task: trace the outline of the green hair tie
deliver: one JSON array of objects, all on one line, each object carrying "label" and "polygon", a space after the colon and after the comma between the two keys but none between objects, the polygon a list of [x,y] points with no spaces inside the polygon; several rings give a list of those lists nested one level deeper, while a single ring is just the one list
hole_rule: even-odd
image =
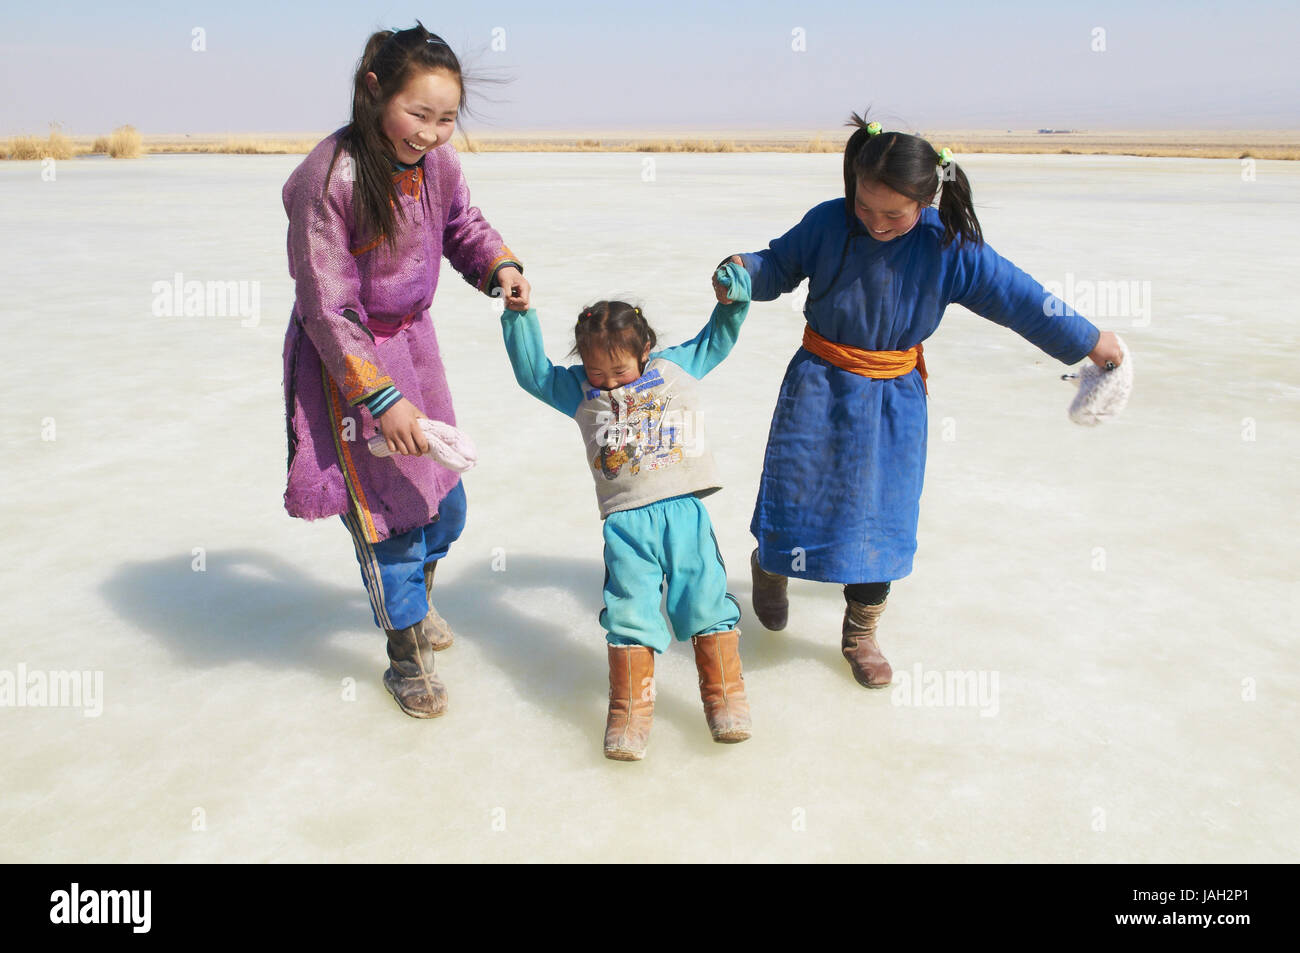
[{"label": "green hair tie", "polygon": [[865,128],[869,137],[877,135],[883,130],[879,122],[872,121],[867,124]]},{"label": "green hair tie", "polygon": [[940,167],[947,167],[953,160],[953,154],[949,148],[946,147],[941,150],[939,157],[939,163]]}]

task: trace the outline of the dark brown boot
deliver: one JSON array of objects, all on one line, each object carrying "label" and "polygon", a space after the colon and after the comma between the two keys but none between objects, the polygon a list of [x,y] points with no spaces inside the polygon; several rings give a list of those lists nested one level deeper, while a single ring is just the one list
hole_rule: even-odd
[{"label": "dark brown boot", "polygon": [[433,650],[422,630],[422,624],[418,623],[401,630],[385,630],[388,637],[387,650],[391,665],[384,675],[384,683],[404,712],[416,718],[433,718],[445,713],[448,703],[446,688],[435,673]]},{"label": "dark brown boot", "polygon": [[692,638],[704,710],[714,741],[722,743],[737,743],[751,738],[751,721],[738,648],[739,629],[722,632],[698,635]]},{"label": "dark brown boot", "polygon": [[607,645],[610,674],[610,695],[604,745],[604,753],[607,758],[624,761],[642,760],[653,721],[654,701],[654,650],[643,646]]},{"label": "dark brown boot", "polygon": [[454,640],[453,634],[445,620],[439,614],[433,604],[431,593],[437,561],[424,565],[424,575],[428,607],[428,613],[421,624],[424,634],[434,651],[439,651],[452,645]]},{"label": "dark brown boot", "polygon": [[881,652],[875,636],[877,622],[885,607],[885,602],[875,605],[867,605],[851,600],[847,600],[842,633],[842,650],[858,683],[866,688],[883,688],[888,686],[892,679],[892,668]]},{"label": "dark brown boot", "polygon": [[778,631],[785,629],[788,619],[787,577],[770,573],[762,569],[758,561],[758,548],[751,553],[752,599],[754,611],[761,624],[769,630]]}]

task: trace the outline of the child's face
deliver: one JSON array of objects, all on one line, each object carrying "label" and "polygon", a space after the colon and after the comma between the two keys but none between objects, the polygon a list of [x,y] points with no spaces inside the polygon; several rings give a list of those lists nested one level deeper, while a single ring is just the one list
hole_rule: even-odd
[{"label": "child's face", "polygon": [[[411,78],[406,87],[391,98],[383,111],[382,131],[391,144],[397,159],[404,164],[415,164],[427,152],[447,142],[453,134],[461,93],[460,83],[454,75],[444,70],[418,72]],[[378,94],[378,82],[374,73],[367,73],[366,82],[372,93]]]},{"label": "child's face", "polygon": [[919,203],[878,182],[858,181],[856,192],[855,213],[874,239],[881,241],[889,241],[909,231],[918,221],[921,209]]},{"label": "child's face", "polygon": [[647,345],[639,360],[634,352],[624,349],[617,350],[612,354],[600,348],[595,353],[582,356],[584,369],[588,380],[592,387],[603,390],[612,390],[635,381],[641,376],[642,370],[651,348]]}]

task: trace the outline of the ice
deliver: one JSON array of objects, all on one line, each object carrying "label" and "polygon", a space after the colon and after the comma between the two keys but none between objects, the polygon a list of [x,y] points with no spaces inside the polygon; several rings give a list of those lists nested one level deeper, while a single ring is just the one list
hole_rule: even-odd
[{"label": "ice", "polygon": [[[1138,368],[1133,398],[1121,420],[1091,429],[1069,423],[1066,369],[1008,331],[954,307],[926,348],[931,390],[929,458],[915,573],[896,583],[880,629],[883,650],[917,690],[865,692],[852,681],[837,648],[843,600],[837,586],[794,582],[788,631],[766,633],[749,612],[749,523],[774,396],[803,324],[792,298],[753,306],[735,352],[702,386],[725,489],[707,501],[738,600],[755,737],[735,747],[710,742],[686,645],[660,659],[657,719],[644,763],[614,764],[600,754],[607,678],[598,614],[603,571],[599,517],[575,426],[516,387],[502,348],[497,308],[445,266],[434,309],[461,425],[479,447],[480,465],[468,474],[469,527],[437,576],[437,603],[458,639],[437,661],[450,692],[450,713],[430,723],[404,717],[379,682],[386,660],[342,523],[292,521],[281,508],[285,454],[279,355],[291,299],[279,189],[299,157],[170,156],[61,162],[50,182],[37,162],[0,163],[5,289],[3,629],[0,672],[103,672],[102,715],[88,718],[79,707],[1,706],[0,859],[47,861],[767,860],[1204,862],[1300,860],[1294,641],[1300,393],[1293,296],[1300,245],[1300,165],[1215,159],[964,156],[990,244],[1036,277],[1088,294],[1134,282],[1127,314],[1092,317],[1128,340]],[[525,261],[553,360],[563,359],[579,308],[600,297],[635,297],[668,344],[691,337],[710,313],[709,271],[726,254],[760,248],[842,187],[836,155],[479,154],[463,159],[475,200]],[[176,276],[257,288],[259,315],[158,316],[155,290]],[[965,672],[984,675],[996,698],[932,705],[919,686]]]}]

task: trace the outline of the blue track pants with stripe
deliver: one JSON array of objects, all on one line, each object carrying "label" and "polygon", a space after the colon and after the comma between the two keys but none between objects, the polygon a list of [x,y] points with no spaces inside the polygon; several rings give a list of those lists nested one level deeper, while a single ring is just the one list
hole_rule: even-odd
[{"label": "blue track pants with stripe", "polygon": [[398,630],[419,623],[429,611],[424,580],[424,566],[446,556],[452,543],[458,539],[465,526],[467,504],[463,483],[458,482],[440,504],[438,519],[426,525],[377,543],[368,543],[355,516],[349,513],[341,517],[349,529],[376,625],[381,629]]}]

